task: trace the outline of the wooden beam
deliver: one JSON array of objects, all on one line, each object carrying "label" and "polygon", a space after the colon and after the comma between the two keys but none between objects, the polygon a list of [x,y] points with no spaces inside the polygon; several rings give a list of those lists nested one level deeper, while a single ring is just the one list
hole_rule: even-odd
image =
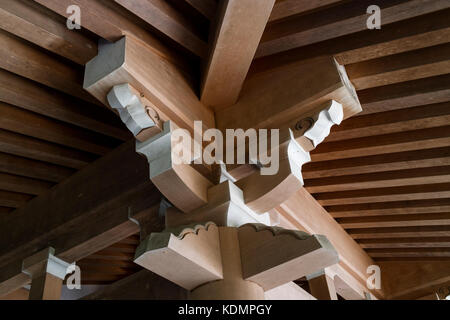
[{"label": "wooden beam", "polygon": [[335,206],[326,207],[327,211],[335,218],[345,217],[360,216],[362,212],[368,216],[387,215],[412,214],[435,213],[450,212],[450,199],[445,199],[421,200],[403,201],[399,201],[383,203],[356,204]]},{"label": "wooden beam", "polygon": [[207,50],[207,44],[196,34],[191,21],[184,16],[174,8],[171,4],[166,1],[162,0],[116,0],[114,1],[145,21],[154,28],[199,57],[205,57]]},{"label": "wooden beam", "polygon": [[305,179],[312,179],[317,178],[342,176],[355,174],[359,174],[397,170],[427,168],[445,166],[450,165],[450,148],[445,148],[426,149],[419,152],[415,151],[397,152],[386,154],[345,159],[339,159],[327,161],[321,161],[311,162],[304,165],[302,172]]},{"label": "wooden beam", "polygon": [[89,94],[84,91],[82,87],[82,69],[72,66],[59,60],[42,50],[28,44],[24,41],[0,29],[0,41],[3,44],[0,49],[0,68],[37,82],[68,94],[90,102],[94,100]]},{"label": "wooden beam", "polygon": [[77,99],[31,81],[4,70],[0,70],[0,100],[7,103],[62,121],[109,136],[125,141],[131,138],[131,136],[116,115],[102,107]]},{"label": "wooden beam", "polygon": [[47,182],[39,180],[27,178],[9,174],[4,173],[0,173],[0,189],[5,190],[21,193],[25,193],[35,195],[39,195],[49,190],[54,184]]},{"label": "wooden beam", "polygon": [[334,279],[327,275],[324,270],[321,274],[315,275],[311,278],[307,277],[311,295],[312,295],[319,300],[338,300],[337,294],[334,282]]},{"label": "wooden beam", "polygon": [[294,127],[297,122],[321,109],[321,105],[333,99],[344,107],[344,120],[361,111],[360,105],[355,92],[346,75],[344,67],[337,65],[333,57],[320,57],[310,61],[298,63],[274,69],[262,74],[251,77],[245,82],[239,101],[231,107],[216,112],[217,127],[222,130],[230,128],[241,128],[245,130],[249,128],[275,128]]},{"label": "wooden beam", "polygon": [[72,126],[63,125],[58,122],[28,111],[0,102],[0,128],[6,130],[34,137],[43,140],[45,140],[65,146],[99,155],[102,155],[113,149],[117,142],[113,139]]},{"label": "wooden beam", "polygon": [[2,215],[9,214],[10,212],[14,210],[14,208],[1,206],[0,209],[0,214]]},{"label": "wooden beam", "polygon": [[221,2],[218,20],[211,43],[209,57],[203,75],[201,90],[201,100],[205,105],[213,107],[217,110],[233,105],[237,101],[246,76],[274,4],[276,0],[229,0]]},{"label": "wooden beam", "polygon": [[[260,72],[268,69],[300,60],[308,59],[320,55],[333,55],[340,64],[345,65],[378,58],[386,56],[419,49],[446,43],[450,42],[450,23],[447,18],[450,12],[449,8],[447,9],[386,25],[379,30],[367,30],[356,33],[285,51],[269,56],[256,59],[253,63],[249,74]],[[301,2],[293,0],[296,4]],[[313,3],[313,1],[308,1],[308,3]]]},{"label": "wooden beam", "polygon": [[3,206],[9,207],[16,208],[22,207],[25,203],[32,199],[32,196],[30,195],[20,193],[5,191],[0,190],[0,205]]},{"label": "wooden beam", "polygon": [[97,44],[90,38],[79,32],[74,32],[68,29],[66,25],[66,21],[61,17],[42,7],[33,2],[21,0],[16,1],[0,0],[0,28],[37,45],[77,63],[83,65],[97,54]]},{"label": "wooden beam", "polygon": [[16,301],[21,300],[28,300],[29,294],[29,290],[28,290],[24,288],[21,288],[14,291],[7,295],[2,297],[0,297],[0,300],[12,300]]},{"label": "wooden beam", "polygon": [[438,127],[447,125],[450,121],[450,102],[442,102],[444,103],[432,104],[423,106],[408,108],[406,113],[404,109],[382,112],[374,114],[353,117],[342,123],[339,127],[333,128],[333,133],[327,138],[327,142],[336,141],[360,137],[393,133],[405,131]]},{"label": "wooden beam", "polygon": [[194,8],[204,16],[208,18],[209,20],[213,20],[215,16],[217,8],[217,4],[215,0],[183,0],[187,3]]},{"label": "wooden beam", "polygon": [[434,77],[409,81],[402,83],[388,85],[359,91],[358,96],[363,106],[363,111],[360,115],[370,114],[373,113],[407,108],[449,101],[450,91],[450,75],[443,75]]},{"label": "wooden beam", "polygon": [[396,248],[380,249],[366,249],[366,252],[373,258],[383,258],[390,257],[394,258],[399,257],[410,257],[419,258],[417,257],[425,258],[429,257],[450,258],[450,248]]},{"label": "wooden beam", "polygon": [[386,85],[436,76],[450,73],[450,63],[447,58],[450,54],[450,44],[444,44],[438,46],[430,47],[375,59],[351,64],[346,66],[348,75],[357,90],[361,90]]},{"label": "wooden beam", "polygon": [[382,277],[381,277],[383,285],[386,289],[389,299],[416,299],[427,294],[438,292],[439,288],[450,284],[450,277],[448,271],[450,267],[450,261],[442,261],[418,262],[411,261],[407,262],[380,262]]},{"label": "wooden beam", "polygon": [[314,196],[320,204],[325,206],[362,203],[398,201],[411,200],[431,199],[450,198],[450,183],[441,183],[439,184],[417,185],[396,187],[378,188],[359,190],[355,190],[335,192],[328,192],[316,194]]},{"label": "wooden beam", "polygon": [[202,104],[196,95],[191,83],[178,67],[154,53],[152,47],[131,36],[127,36],[113,44],[104,43],[99,49],[99,55],[87,64],[84,84],[84,88],[107,106],[107,95],[114,86],[127,83],[134,88],[151,103],[152,107],[163,121],[171,120],[176,123],[179,127],[193,131],[195,120],[202,121],[204,128],[214,127],[214,117],[213,112]]},{"label": "wooden beam", "polygon": [[338,218],[337,220],[344,229],[365,228],[392,227],[424,226],[450,225],[450,213],[447,212],[443,213],[432,213],[420,214],[398,215],[367,217],[358,217]]},{"label": "wooden beam", "polygon": [[450,237],[418,237],[416,238],[398,238],[376,239],[363,239],[357,240],[358,244],[363,248],[422,248],[422,247],[426,248],[430,247],[433,248],[437,248],[441,247],[446,248],[450,247]]},{"label": "wooden beam", "polygon": [[437,167],[418,169],[410,169],[394,171],[390,171],[353,175],[348,175],[337,177],[331,177],[305,180],[305,188],[311,193],[318,193],[366,189],[389,187],[394,187],[443,183],[450,181],[450,166],[444,166],[442,167]]},{"label": "wooden beam", "polygon": [[55,257],[53,248],[48,248],[24,259],[22,269],[25,274],[29,275],[32,279],[29,297],[30,300],[60,300],[63,281],[66,275],[67,268],[70,267],[68,263]]},{"label": "wooden beam", "polygon": [[450,226],[420,226],[418,227],[400,227],[378,228],[356,229],[350,229],[347,231],[350,236],[355,239],[368,239],[391,238],[414,237],[450,237]]},{"label": "wooden beam", "polygon": [[341,0],[312,0],[314,1],[308,0],[286,0],[282,1],[278,1],[275,5],[270,17],[269,21],[272,22],[291,16],[309,11],[322,7],[340,2]]},{"label": "wooden beam", "polygon": [[97,291],[89,295],[82,298],[82,300],[152,300],[156,299],[171,300],[186,300],[188,292],[175,284],[147,270],[142,270],[138,272],[114,283],[103,289]]},{"label": "wooden beam", "polygon": [[[56,257],[72,262],[83,258],[112,244],[139,232],[139,226],[129,219],[129,214],[134,215],[139,213],[146,214],[147,210],[160,202],[160,194],[149,181],[148,166],[145,160],[134,152],[134,142],[125,144],[76,174],[49,192],[34,199],[13,214],[1,218],[1,225],[5,230],[0,231],[0,237],[6,238],[0,241],[1,275],[0,284],[8,284],[9,279],[16,279],[18,270],[14,266],[16,262],[50,244],[55,248]],[[157,232],[164,227],[159,218],[155,215],[151,223]],[[148,212],[157,212],[156,209]]]},{"label": "wooden beam", "polygon": [[376,155],[381,154],[385,154],[393,152],[416,151],[420,150],[447,147],[450,143],[450,126],[443,126],[436,128],[431,128],[400,132],[396,133],[357,138],[347,140],[339,141],[326,142],[320,145],[311,155],[312,161],[320,161]]},{"label": "wooden beam", "polygon": [[45,181],[55,182],[59,182],[66,178],[74,173],[74,170],[60,166],[48,164],[43,162],[31,160],[25,158],[13,156],[5,153],[0,153],[0,171],[21,176],[38,179]]},{"label": "wooden beam", "polygon": [[0,152],[41,161],[66,167],[76,169],[80,169],[89,163],[95,160],[96,156],[88,153],[60,146],[37,139],[0,129]]},{"label": "wooden beam", "polygon": [[66,12],[69,5],[78,5],[82,13],[83,17],[81,20],[81,26],[96,34],[100,37],[109,41],[114,42],[118,40],[126,34],[131,34],[138,38],[149,45],[155,53],[177,65],[187,69],[192,68],[187,65],[186,58],[180,55],[175,53],[154,36],[146,27],[136,22],[136,17],[132,14],[122,9],[120,5],[112,1],[92,0],[33,0],[66,18],[71,15]]},{"label": "wooden beam", "polygon": [[[313,13],[300,19],[288,19],[287,21],[274,24],[266,30],[263,36],[262,42],[256,54],[256,57],[261,57],[303,46],[365,30],[367,28],[366,23],[368,17],[366,13],[367,7],[371,5],[370,0],[353,3],[347,3],[327,9]],[[383,24],[385,25],[407,19],[449,8],[449,4],[444,0],[435,1],[423,0],[414,0],[409,2],[396,1],[389,3],[379,5],[383,13]],[[328,22],[331,15],[333,18],[332,22]]]},{"label": "wooden beam", "polygon": [[[338,270],[346,269],[341,272],[347,274],[364,288],[366,286],[367,272],[367,267],[374,264],[373,260],[362,249],[351,237],[325,210],[305,189],[301,189],[298,193],[275,210],[282,219],[280,226],[299,229],[314,234],[321,234],[325,235],[336,249],[339,255],[340,262],[337,266]],[[377,296],[382,296],[382,292],[372,292]]]}]

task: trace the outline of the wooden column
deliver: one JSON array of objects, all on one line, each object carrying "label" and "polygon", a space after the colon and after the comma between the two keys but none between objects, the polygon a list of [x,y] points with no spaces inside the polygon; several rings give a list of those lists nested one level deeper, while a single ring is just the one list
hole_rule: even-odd
[{"label": "wooden column", "polygon": [[238,229],[229,227],[219,227],[220,247],[222,257],[223,279],[205,284],[193,290],[190,295],[190,299],[199,300],[264,300],[264,291],[262,287],[255,283],[250,281],[244,280],[241,265],[241,257],[238,233]]},{"label": "wooden column", "polygon": [[29,300],[60,300],[63,281],[65,277],[67,268],[69,264],[55,257],[53,248],[48,248],[24,260],[23,265],[23,272],[29,275],[32,279],[30,292],[29,295]]},{"label": "wooden column", "polygon": [[321,300],[338,300],[336,291],[334,283],[334,279],[327,275],[325,271],[322,271],[317,274],[312,275],[307,277],[311,293],[316,299]]}]

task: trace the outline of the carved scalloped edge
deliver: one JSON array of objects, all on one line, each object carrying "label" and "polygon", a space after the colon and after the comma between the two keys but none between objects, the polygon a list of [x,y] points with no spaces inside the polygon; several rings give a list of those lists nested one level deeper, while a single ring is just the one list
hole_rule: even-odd
[{"label": "carved scalloped edge", "polygon": [[313,237],[311,235],[305,232],[297,230],[286,229],[281,227],[272,226],[268,226],[263,224],[251,223],[243,225],[240,228],[248,227],[249,226],[253,228],[256,232],[265,231],[270,231],[275,238],[275,236],[284,235],[288,235],[293,237],[299,240],[306,240],[311,237]]},{"label": "carved scalloped edge", "polygon": [[339,125],[342,121],[344,116],[342,104],[339,103],[334,100],[331,100],[329,106],[317,114],[312,125],[303,135],[312,142],[314,147],[316,147],[326,139],[330,133],[331,127],[334,125]]},{"label": "carved scalloped edge", "polygon": [[167,229],[163,232],[169,232],[175,235],[180,240],[181,240],[186,236],[189,234],[193,234],[198,235],[199,231],[202,230],[208,231],[209,227],[212,226],[218,226],[213,222],[209,221],[204,224],[198,224],[198,223],[185,226],[182,226],[174,228]]},{"label": "carved scalloped edge", "polygon": [[150,117],[140,99],[132,90],[130,84],[126,83],[124,84],[114,86],[107,95],[107,99],[111,107],[117,110],[122,121],[133,134],[136,137],[142,130],[156,126],[155,121]]},{"label": "carved scalloped edge", "polygon": [[179,239],[177,240],[183,240],[186,235],[193,234],[198,235],[199,231],[202,230],[208,231],[210,226],[218,226],[212,222],[207,222],[203,224],[197,223],[172,228],[168,228],[161,232],[156,233],[152,233],[140,243],[136,250],[135,255],[135,260],[140,256],[146,252],[161,249],[167,246],[169,242],[171,235],[173,235]]}]

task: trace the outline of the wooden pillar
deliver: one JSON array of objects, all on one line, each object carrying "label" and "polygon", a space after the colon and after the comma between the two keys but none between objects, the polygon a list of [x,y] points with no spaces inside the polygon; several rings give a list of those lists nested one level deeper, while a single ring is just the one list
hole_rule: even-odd
[{"label": "wooden pillar", "polygon": [[223,275],[223,279],[207,283],[193,290],[190,294],[190,299],[199,300],[264,300],[265,297],[263,288],[257,284],[243,279],[241,259],[240,248],[237,228],[227,227],[219,227],[220,246],[222,259]]},{"label": "wooden pillar", "polygon": [[29,294],[29,300],[60,300],[63,281],[65,277],[67,268],[69,264],[54,256],[54,248],[48,248],[24,260],[22,270],[32,278],[30,293]]},{"label": "wooden pillar", "polygon": [[311,295],[312,295],[319,300],[338,300],[336,291],[334,283],[334,279],[327,275],[325,271],[322,271],[316,274],[308,276],[307,279],[309,284],[310,290]]}]

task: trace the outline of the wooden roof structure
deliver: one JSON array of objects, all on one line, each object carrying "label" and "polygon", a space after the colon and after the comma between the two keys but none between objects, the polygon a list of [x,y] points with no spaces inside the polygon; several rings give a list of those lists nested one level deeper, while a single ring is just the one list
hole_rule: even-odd
[{"label": "wooden roof structure", "polygon": [[[327,139],[311,153],[312,161],[303,166],[304,189],[299,192],[310,194],[342,229],[354,240],[372,262],[382,267],[384,291],[372,294],[379,299],[401,298],[415,299],[433,294],[450,283],[450,6],[449,0],[375,0],[381,9],[381,30],[367,30],[367,8],[374,0],[320,0],[231,1],[193,0],[0,0],[0,283],[8,283],[7,293],[25,282],[17,263],[48,245],[56,248],[58,257],[77,261],[83,271],[82,284],[111,284],[140,272],[141,268],[132,262],[139,239],[139,226],[129,220],[127,216],[157,209],[161,195],[149,179],[146,160],[134,153],[134,138],[116,114],[83,88],[85,65],[98,54],[98,44],[101,39],[114,42],[129,34],[153,49],[157,56],[175,66],[186,78],[199,100],[213,113],[222,114],[239,99],[242,87],[252,80],[282,68],[324,57],[334,57],[345,69],[357,93],[363,111],[333,127]],[[72,4],[81,7],[81,30],[69,30],[66,25],[67,7]],[[288,214],[298,203],[290,203],[274,210],[281,215],[281,225],[299,228],[302,223]],[[162,229],[159,219],[154,230]],[[311,231],[316,220],[310,220]]]}]

